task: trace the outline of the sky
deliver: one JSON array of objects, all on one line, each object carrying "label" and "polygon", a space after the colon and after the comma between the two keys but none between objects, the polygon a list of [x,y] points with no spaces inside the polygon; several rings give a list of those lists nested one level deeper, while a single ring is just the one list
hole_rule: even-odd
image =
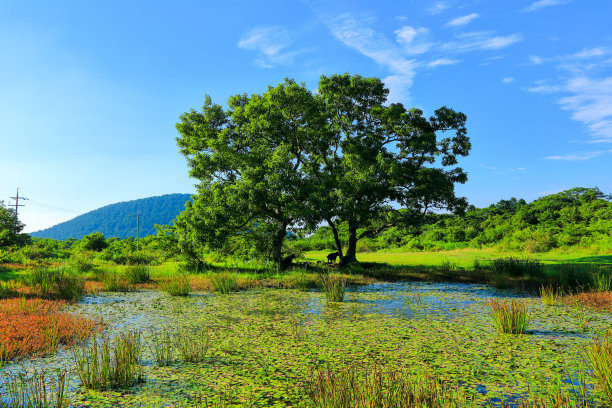
[{"label": "sky", "polygon": [[27,232],[39,230],[111,203],[165,194],[196,192],[184,158],[177,149],[175,125],[183,112],[202,107],[205,94],[224,106],[231,95],[260,93],[290,77],[316,91],[320,76],[347,73],[381,78],[390,90],[389,101],[422,109],[427,116],[443,105],[465,113],[472,150],[459,164],[468,172],[468,183],[457,187],[457,193],[479,208],[512,197],[533,199],[574,187],[596,187],[608,194],[612,194],[612,24],[612,0],[528,0],[398,1],[288,0],[247,2],[228,0],[221,2],[187,1],[24,1],[0,0],[0,198],[7,206],[17,192],[29,201],[20,201],[19,216]]}]

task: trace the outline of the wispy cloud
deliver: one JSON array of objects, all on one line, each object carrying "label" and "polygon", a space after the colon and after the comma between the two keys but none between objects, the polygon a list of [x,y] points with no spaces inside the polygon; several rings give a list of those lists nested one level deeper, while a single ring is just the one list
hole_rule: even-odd
[{"label": "wispy cloud", "polygon": [[428,12],[432,14],[439,14],[450,8],[450,5],[446,2],[438,2],[428,9]]},{"label": "wispy cloud", "polygon": [[540,10],[544,8],[553,6],[566,4],[571,2],[574,0],[540,0],[533,3],[529,6],[521,10],[523,12],[531,12]]},{"label": "wispy cloud", "polygon": [[455,18],[455,19],[449,21],[446,25],[451,27],[455,27],[467,25],[468,24],[475,19],[479,17],[480,16],[476,13],[472,13],[472,14],[467,15]]},{"label": "wispy cloud", "polygon": [[238,47],[257,52],[257,56],[255,62],[258,66],[265,68],[272,68],[278,65],[291,65],[296,55],[304,51],[287,51],[286,49],[291,43],[291,36],[288,30],[279,26],[259,26],[253,28],[244,34],[238,43]]},{"label": "wispy cloud", "polygon": [[599,151],[580,153],[575,153],[564,155],[557,155],[544,157],[544,159],[549,160],[572,161],[583,161],[592,159],[600,156],[607,153],[612,153],[612,150],[603,150]]},{"label": "wispy cloud", "polygon": [[478,50],[495,50],[504,48],[521,41],[524,39],[522,35],[517,33],[505,36],[495,36],[488,32],[472,32],[459,35],[456,40],[445,43],[442,47],[444,49],[451,52],[466,52]]},{"label": "wispy cloud", "polygon": [[452,65],[457,64],[461,62],[461,60],[452,59],[446,58],[440,58],[427,63],[427,67],[434,68],[439,66]]},{"label": "wispy cloud", "polygon": [[[550,83],[550,81],[539,81],[527,91],[543,94],[561,94],[557,100],[563,110],[571,111],[571,118],[584,124],[587,128],[592,137],[592,142],[612,142],[612,77],[598,75],[612,64],[608,59],[609,53],[605,48],[590,48],[568,55],[551,58],[542,61],[553,62],[557,65],[557,69],[564,73],[565,78],[557,83]],[[575,157],[571,155],[567,157]]]},{"label": "wispy cloud", "polygon": [[428,29],[421,27],[416,28],[411,26],[403,26],[403,27],[395,31],[397,42],[402,45],[404,51],[410,55],[418,55],[427,52],[433,45],[428,39],[429,31]]},{"label": "wispy cloud", "polygon": [[503,78],[501,82],[504,84],[509,84],[515,81],[516,80],[512,77],[505,77],[507,78]]}]

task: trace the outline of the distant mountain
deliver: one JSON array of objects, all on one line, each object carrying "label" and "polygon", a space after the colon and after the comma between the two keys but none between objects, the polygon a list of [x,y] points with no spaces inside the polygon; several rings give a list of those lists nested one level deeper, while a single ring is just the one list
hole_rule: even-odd
[{"label": "distant mountain", "polygon": [[173,220],[185,207],[185,202],[190,200],[190,194],[169,194],[160,196],[145,198],[108,205],[81,215],[73,219],[43,230],[30,233],[31,237],[51,238],[60,240],[71,238],[80,238],[94,232],[101,232],[108,238],[113,237],[124,238],[137,236],[137,214],[139,214],[140,237],[157,234],[153,224],[171,224]]}]

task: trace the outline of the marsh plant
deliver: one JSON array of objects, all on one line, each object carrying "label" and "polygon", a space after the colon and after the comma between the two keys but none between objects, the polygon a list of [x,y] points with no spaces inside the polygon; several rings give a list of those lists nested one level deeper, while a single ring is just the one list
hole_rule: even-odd
[{"label": "marsh plant", "polygon": [[354,366],[337,371],[332,370],[329,366],[325,368],[319,368],[311,373],[306,390],[315,407],[326,408],[381,407],[390,408],[421,407],[441,408],[443,407],[472,406],[470,397],[456,387],[451,386],[440,381],[423,375],[413,375],[403,372],[384,372],[381,367],[377,366],[365,372],[361,372]]},{"label": "marsh plant", "polygon": [[611,404],[612,402],[612,330],[608,330],[601,338],[593,341],[587,348],[585,354],[585,359],[594,376],[600,390],[606,397]]},{"label": "marsh plant", "polygon": [[17,292],[16,290],[17,288],[14,282],[11,281],[7,282],[0,281],[0,300],[3,299],[15,296]]},{"label": "marsh plant", "polygon": [[106,270],[105,270],[100,274],[100,278],[104,291],[115,292],[128,292],[134,290],[133,286],[128,282],[123,274],[121,274],[117,268],[111,268]]},{"label": "marsh plant", "polygon": [[487,302],[491,318],[495,327],[500,333],[513,334],[524,334],[527,328],[529,320],[529,309],[525,302],[516,299],[512,299],[508,302],[501,299],[490,298]]},{"label": "marsh plant", "polygon": [[544,266],[538,260],[520,259],[510,257],[508,258],[502,258],[493,260],[491,264],[491,271],[493,275],[502,274],[508,275],[514,277],[526,277],[533,278],[542,277],[544,274]]},{"label": "marsh plant", "polygon": [[315,278],[313,278],[314,274],[310,274],[301,271],[291,275],[289,281],[292,288],[299,290],[304,292],[317,287],[317,283]]},{"label": "marsh plant", "polygon": [[443,260],[441,264],[440,269],[443,272],[450,272],[458,270],[459,268],[457,264],[448,260]]},{"label": "marsh plant", "polygon": [[173,338],[172,333],[165,331],[154,331],[151,336],[152,344],[151,350],[155,360],[156,364],[161,367],[170,365],[172,363],[174,354],[174,349]]},{"label": "marsh plant", "polygon": [[81,300],[85,294],[85,280],[80,276],[69,271],[65,271],[56,277],[55,286],[55,290],[59,298],[71,302],[75,302]]},{"label": "marsh plant", "polygon": [[55,408],[67,408],[69,403],[65,393],[66,375],[65,371],[60,371],[55,375],[48,375],[43,372],[35,372],[31,375],[20,373],[13,375],[9,375],[4,378],[4,386],[7,392],[9,403],[3,404],[0,400],[0,407]]},{"label": "marsh plant", "polygon": [[602,270],[592,273],[592,290],[599,292],[609,292],[612,288],[612,274],[607,271]]},{"label": "marsh plant", "polygon": [[554,265],[554,269],[557,275],[557,278],[562,288],[569,289],[583,289],[591,287],[593,283],[593,279],[595,274],[592,266],[587,264],[564,263],[560,264]]},{"label": "marsh plant", "polygon": [[181,360],[186,363],[198,363],[204,361],[209,349],[210,343],[210,333],[207,327],[199,327],[195,329],[190,329],[186,328],[176,331],[173,336],[174,338],[174,345]]},{"label": "marsh plant", "polygon": [[87,389],[102,390],[126,388],[145,381],[143,369],[140,364],[141,358],[141,336],[139,332],[120,333],[113,343],[108,337],[99,341],[93,338],[91,345],[73,349],[73,355],[77,373],[83,385]]},{"label": "marsh plant", "polygon": [[342,302],[344,299],[346,288],[346,284],[347,280],[346,277],[340,274],[330,273],[320,273],[318,276],[318,283],[321,290],[325,295],[327,302]]},{"label": "marsh plant", "polygon": [[210,280],[215,292],[218,292],[222,294],[227,294],[232,292],[236,292],[238,289],[237,274],[227,271],[215,274],[210,277]]},{"label": "marsh plant", "polygon": [[160,284],[160,288],[172,296],[188,296],[190,292],[189,274],[181,272],[170,276],[169,280],[165,281]]},{"label": "marsh plant", "polygon": [[544,304],[548,306],[553,306],[559,303],[562,296],[560,288],[556,288],[551,285],[546,286],[542,285],[540,288],[540,293],[541,299]]},{"label": "marsh plant", "polygon": [[125,272],[125,277],[127,281],[131,284],[145,283],[150,280],[150,270],[149,266],[145,265],[134,265],[126,267]]}]

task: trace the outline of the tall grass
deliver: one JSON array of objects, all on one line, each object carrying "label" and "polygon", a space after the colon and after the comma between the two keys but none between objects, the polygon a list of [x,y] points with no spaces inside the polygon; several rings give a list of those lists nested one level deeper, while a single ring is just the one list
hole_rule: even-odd
[{"label": "tall grass", "polygon": [[488,301],[488,305],[492,321],[497,330],[502,333],[513,334],[522,334],[525,332],[528,325],[529,317],[529,311],[528,307],[524,302],[514,299],[509,302],[499,299],[490,298]]},{"label": "tall grass", "polygon": [[513,277],[526,277],[533,278],[542,277],[544,274],[544,266],[538,260],[520,259],[510,257],[508,258],[502,258],[493,260],[491,264],[491,270],[494,275],[499,274],[506,274]]},{"label": "tall grass", "polygon": [[210,280],[215,292],[218,292],[222,294],[226,294],[237,291],[238,289],[237,274],[227,271],[215,274],[210,277]]},{"label": "tall grass", "polygon": [[594,272],[593,267],[589,265],[570,263],[560,263],[562,264],[557,264],[552,267],[556,273],[558,281],[561,287],[567,289],[586,289],[592,286]]},{"label": "tall grass", "polygon": [[160,288],[172,296],[188,296],[190,292],[190,288],[189,275],[186,273],[179,273],[171,276],[169,280],[165,281],[160,284]]},{"label": "tall grass", "polygon": [[208,351],[210,343],[210,334],[208,328],[200,327],[193,330],[185,329],[175,332],[174,337],[174,343],[177,351],[182,361],[188,363],[198,363],[204,360]]},{"label": "tall grass", "polygon": [[553,306],[559,303],[561,296],[561,292],[559,288],[555,288],[551,285],[546,286],[542,285],[540,288],[540,293],[541,299],[544,304],[548,306]]},{"label": "tall grass", "polygon": [[124,275],[120,273],[117,268],[111,268],[109,269],[103,270],[99,276],[104,291],[115,292],[128,292],[134,290],[133,286],[129,283]]},{"label": "tall grass", "polygon": [[59,298],[71,302],[75,302],[81,300],[85,294],[85,280],[81,277],[68,271],[65,271],[56,277],[55,286],[55,290]]},{"label": "tall grass", "polygon": [[158,332],[156,331],[152,333],[152,353],[154,357],[156,364],[161,367],[169,365],[173,360],[174,351],[172,334],[166,331]]},{"label": "tall grass", "polygon": [[585,358],[601,391],[606,397],[611,404],[612,402],[612,330],[608,330],[601,338],[592,342],[586,349],[585,354]]},{"label": "tall grass", "polygon": [[346,288],[346,277],[339,274],[320,273],[318,277],[318,281],[320,289],[325,295],[327,302],[342,302],[344,299]]},{"label": "tall grass", "polygon": [[113,345],[109,338],[104,338],[100,341],[94,339],[89,346],[85,346],[72,350],[77,373],[83,385],[87,389],[102,390],[124,388],[144,382],[144,372],[140,365],[141,355],[141,337],[139,332],[121,333],[115,340]]},{"label": "tall grass", "polygon": [[612,276],[609,272],[603,271],[594,272],[592,275],[592,290],[599,292],[609,292],[612,288]]},{"label": "tall grass", "polygon": [[310,378],[307,384],[306,391],[314,406],[320,408],[344,408],[367,407],[401,408],[412,407],[445,407],[470,406],[470,398],[463,392],[456,388],[435,379],[421,375],[410,375],[404,372],[384,372],[378,365],[364,373],[359,373],[355,366],[350,367],[336,372],[329,367],[320,368],[311,373]]},{"label": "tall grass", "polygon": [[[9,402],[5,407],[50,408],[63,408],[68,407],[68,400],[65,393],[66,375],[65,371],[59,371],[56,376],[49,376],[42,372],[40,373],[36,372],[30,376],[21,373],[6,376],[4,380],[4,386],[7,390]],[[0,407],[5,405],[0,402]]]},{"label": "tall grass", "polygon": [[124,275],[127,281],[131,284],[145,283],[150,280],[150,270],[149,266],[145,265],[134,265],[126,267]]}]

